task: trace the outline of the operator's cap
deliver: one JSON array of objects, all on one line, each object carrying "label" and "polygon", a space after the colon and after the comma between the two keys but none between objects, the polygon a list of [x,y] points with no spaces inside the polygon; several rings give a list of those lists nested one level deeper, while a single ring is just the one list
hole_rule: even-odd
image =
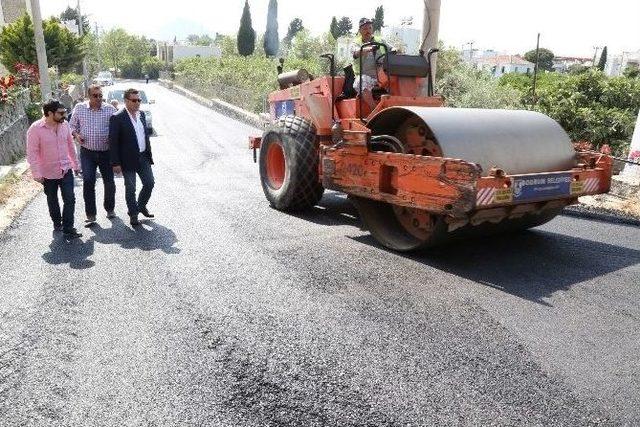
[{"label": "operator's cap", "polygon": [[364,25],[368,24],[372,24],[374,22],[371,19],[364,17],[359,20],[359,28],[363,26]]}]

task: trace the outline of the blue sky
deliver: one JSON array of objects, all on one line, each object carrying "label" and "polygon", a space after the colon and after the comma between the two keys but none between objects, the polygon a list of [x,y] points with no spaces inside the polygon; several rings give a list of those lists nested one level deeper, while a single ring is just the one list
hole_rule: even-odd
[{"label": "blue sky", "polygon": [[[474,40],[474,47],[488,48],[515,53],[523,52],[535,47],[536,33],[542,32],[542,45],[552,49],[557,55],[570,55],[593,56],[593,46],[609,45],[609,52],[636,51],[640,49],[640,0],[610,0],[603,2],[588,0],[441,0],[440,38],[448,44],[461,48],[463,43]],[[185,0],[175,1],[153,0],[80,0],[84,11],[90,14],[90,19],[106,29],[119,25],[131,32],[162,39],[182,38],[191,33],[233,33],[237,31],[244,0],[228,0],[224,2],[209,0]],[[291,19],[299,17],[314,34],[327,31],[332,15],[349,16],[355,23],[362,16],[372,16],[377,5],[384,5],[386,24],[397,25],[404,16],[415,16],[415,26],[419,28],[423,9],[423,0],[384,0],[362,1],[326,0],[317,3],[303,0],[279,0],[279,25],[282,38]],[[268,0],[250,0],[254,28],[259,32],[264,32]],[[77,0],[40,0],[44,16],[58,14],[69,5],[75,6]]]}]

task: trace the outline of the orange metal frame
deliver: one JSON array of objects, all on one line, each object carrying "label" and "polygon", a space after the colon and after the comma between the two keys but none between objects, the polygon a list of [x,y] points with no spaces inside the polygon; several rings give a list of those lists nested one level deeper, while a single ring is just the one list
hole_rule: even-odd
[{"label": "orange metal frame", "polygon": [[[538,174],[510,176],[499,170],[492,170],[489,176],[482,177],[482,171],[479,165],[458,159],[385,152],[370,152],[369,147],[371,132],[359,118],[358,99],[348,99],[335,102],[334,116],[340,120],[343,130],[343,140],[335,145],[331,139],[331,98],[342,92],[344,77],[335,77],[335,94],[331,90],[331,78],[326,76],[290,88],[274,92],[269,97],[272,118],[276,118],[275,104],[279,101],[294,101],[294,115],[305,117],[315,125],[319,139],[320,177],[324,187],[353,195],[424,210],[434,214],[446,215],[451,219],[462,219],[466,221],[474,215],[485,220],[519,215],[547,208],[575,203],[579,196],[608,192],[611,182],[612,160],[609,156],[578,152],[579,166],[571,170],[556,173],[566,178],[566,174],[571,173],[570,195],[563,197],[553,197],[519,203],[515,201],[512,183],[519,179],[535,178]],[[442,97],[415,97],[422,79],[391,76],[386,79],[381,75],[383,84],[392,89],[393,96],[383,95],[374,111],[363,111],[368,118],[387,108],[394,106],[417,106],[440,107],[444,102]],[[260,137],[250,138],[250,149],[260,148]]]}]

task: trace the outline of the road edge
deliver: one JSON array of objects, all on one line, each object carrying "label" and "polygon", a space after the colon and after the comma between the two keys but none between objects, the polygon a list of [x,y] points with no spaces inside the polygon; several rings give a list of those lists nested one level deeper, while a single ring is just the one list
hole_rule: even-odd
[{"label": "road edge", "polygon": [[259,128],[263,128],[266,122],[257,114],[253,113],[231,104],[217,98],[208,99],[189,90],[177,84],[170,80],[160,79],[158,81],[161,86],[178,93],[197,102],[202,105],[210,108],[230,117],[238,120],[255,127]]}]

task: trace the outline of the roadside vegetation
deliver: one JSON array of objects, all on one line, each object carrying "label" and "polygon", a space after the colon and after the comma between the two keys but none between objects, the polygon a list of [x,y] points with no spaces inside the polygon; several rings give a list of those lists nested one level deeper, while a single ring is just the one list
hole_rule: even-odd
[{"label": "roadside vegetation", "polygon": [[[166,65],[156,57],[157,46],[155,40],[130,34],[120,27],[98,34],[92,32],[86,17],[82,17],[85,34],[79,38],[61,24],[62,20],[79,20],[75,9],[69,8],[60,14],[45,21],[44,30],[50,64],[56,71],[53,80],[63,85],[78,84],[81,80],[81,59],[86,56],[90,75],[108,69],[125,78],[141,78],[146,74],[155,79],[164,70],[180,84],[204,96],[218,98],[255,112],[265,111],[267,94],[277,89],[277,68],[280,58],[284,59],[284,71],[303,68],[313,76],[328,74],[328,62],[318,56],[324,53],[335,52],[339,70],[351,60],[337,53],[343,52],[357,30],[348,16],[327,17],[326,33],[315,36],[308,31],[300,18],[293,18],[284,32],[280,35],[277,22],[278,0],[269,0],[266,34],[257,34],[253,27],[249,0],[245,0],[237,34],[212,36],[192,34],[186,40],[195,45],[217,45],[222,53],[220,58],[193,58]],[[621,77],[607,77],[603,72],[607,59],[606,48],[594,67],[572,66],[567,73],[552,72],[554,53],[544,47],[537,56],[534,50],[525,53],[523,57],[534,62],[538,59],[538,74],[535,94],[532,75],[507,74],[495,79],[486,71],[477,70],[461,60],[461,51],[440,45],[435,91],[445,97],[448,106],[455,107],[527,109],[539,111],[557,120],[574,140],[598,149],[606,145],[617,155],[626,156],[640,105],[640,69],[630,66]],[[15,82],[6,80],[0,92],[5,102],[10,102],[12,84],[29,87],[34,101],[39,99],[35,64],[35,47],[28,44],[33,42],[33,25],[26,14],[20,20],[3,28],[0,34],[0,60],[15,77]],[[375,30],[380,31],[384,25],[384,9],[380,6],[371,10]],[[403,48],[400,40],[386,40],[392,45]]]}]

